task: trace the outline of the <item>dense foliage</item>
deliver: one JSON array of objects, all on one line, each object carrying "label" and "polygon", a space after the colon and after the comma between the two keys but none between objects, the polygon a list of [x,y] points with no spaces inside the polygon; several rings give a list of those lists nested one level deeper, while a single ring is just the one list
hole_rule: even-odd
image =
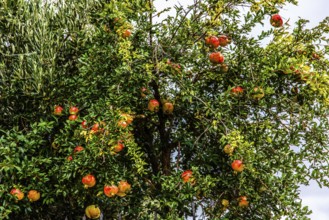
[{"label": "dense foliage", "polygon": [[[102,0],[84,1],[0,0],[0,210],[0,219],[80,219],[85,215],[90,218],[117,219],[184,219],[190,216],[213,219],[306,219],[310,211],[302,205],[299,196],[299,186],[315,180],[322,186],[329,187],[327,154],[329,143],[328,134],[329,76],[328,46],[329,18],[312,29],[305,29],[306,20],[300,19],[292,30],[286,19],[280,20],[280,9],[286,4],[297,4],[296,0],[217,0],[191,1],[187,7],[177,5],[168,16],[169,9],[157,11],[152,0]],[[264,23],[272,24],[256,37],[252,30]],[[156,17],[167,15],[162,21]],[[78,112],[72,109],[78,106]]]}]

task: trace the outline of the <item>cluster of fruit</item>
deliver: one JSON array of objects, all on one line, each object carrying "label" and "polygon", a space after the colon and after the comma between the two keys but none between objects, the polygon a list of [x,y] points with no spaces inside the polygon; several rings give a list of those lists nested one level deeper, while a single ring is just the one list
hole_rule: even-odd
[{"label": "cluster of fruit", "polygon": [[[260,87],[255,87],[251,92],[251,97],[256,100],[258,100],[262,99],[265,95],[264,90]],[[244,88],[240,86],[236,86],[232,88],[230,92],[232,96],[237,97],[242,97],[244,94]]]},{"label": "cluster of fruit", "polygon": [[[108,197],[112,197],[116,195],[122,197],[126,196],[126,195],[131,189],[131,185],[126,181],[121,180],[117,186],[113,184],[104,186],[104,194]],[[103,128],[107,125],[103,121],[95,123],[89,126],[86,120],[82,120],[81,125],[82,129],[89,129],[89,135],[96,135],[105,132]],[[120,128],[125,128],[133,122],[133,116],[129,114],[121,113],[118,120],[117,125]],[[95,219],[99,218],[101,213],[100,208],[96,205],[90,205],[85,209],[85,213],[88,218]],[[82,179],[82,183],[86,189],[96,186],[96,180],[95,176],[91,174],[86,174]],[[109,142],[111,153],[114,154],[118,153],[124,149],[124,145],[122,140],[120,140],[115,143],[112,141]],[[56,105],[53,114],[58,116],[62,116],[63,107]],[[69,120],[71,120],[72,116],[76,116],[79,110],[77,107],[71,107],[69,111],[70,115]],[[75,147],[73,151],[73,155],[80,152],[85,148],[79,145]],[[73,156],[71,155],[67,157],[67,161],[73,161]],[[21,194],[16,194],[20,199]],[[154,112],[156,107],[154,107]]]},{"label": "cluster of fruit", "polygon": [[[231,168],[233,169],[234,173],[238,173],[242,172],[245,168],[245,166],[242,160],[233,160],[233,162],[231,164]],[[231,157],[237,147],[235,144],[231,145],[232,144],[228,144],[224,146],[223,150],[227,155]],[[239,206],[242,207],[246,207],[250,204],[249,203],[246,196],[241,196],[238,198]],[[229,203],[229,201],[225,199],[223,199],[222,202],[222,204],[225,210],[228,207]]]},{"label": "cluster of fruit", "polygon": [[[84,147],[83,147],[79,145],[80,146],[76,146],[73,151],[73,154],[75,154],[79,152],[84,150]],[[68,161],[72,161],[73,160],[73,156],[71,155],[70,154],[67,158]]]},{"label": "cluster of fruit", "polygon": [[[105,185],[104,188],[104,194],[108,197],[112,197],[116,195],[122,197],[126,196],[126,192],[127,194],[131,189],[131,185],[126,181],[121,180],[118,185],[119,186],[113,185]],[[96,180],[95,176],[91,174],[86,174],[82,179],[82,183],[86,189],[94,187],[96,184]]]},{"label": "cluster of fruit", "polygon": [[[231,41],[227,36],[223,35],[222,35],[218,37],[214,36],[209,36],[205,38],[205,44],[210,47],[210,48],[215,50],[216,49],[220,46],[223,47],[227,46]],[[212,64],[222,64],[223,67],[227,67],[227,65],[223,64],[224,62],[224,57],[221,52],[217,51],[218,52],[213,52],[209,54],[209,59]]]},{"label": "cluster of fruit", "polygon": [[[86,120],[81,121],[81,128],[86,129],[90,128],[89,133],[89,135],[104,133],[104,128],[107,124],[103,121],[94,123],[92,126],[89,126]],[[129,114],[125,113],[121,113],[120,118],[117,123],[118,127],[123,129],[130,125],[133,121],[133,116]],[[111,147],[111,153],[114,154],[118,153],[124,149],[124,145],[122,140],[118,140],[116,144],[113,144],[113,141],[109,142],[109,144],[113,145]],[[71,107],[69,111],[70,115],[69,120],[73,120],[72,118],[73,116],[75,121],[77,118],[77,114],[79,110],[77,107]],[[60,116],[62,115],[63,107],[56,105],[53,114],[55,115]],[[172,104],[168,104],[164,104],[163,110],[164,108],[166,112],[172,112],[173,108]],[[73,152],[75,154],[85,149],[81,146],[76,146]],[[74,158],[70,155],[67,159],[70,161]],[[154,111],[156,107],[155,106],[153,111]],[[165,106],[170,106],[168,107]]]},{"label": "cluster of fruit", "polygon": [[[205,44],[211,48],[212,49],[217,49],[219,46],[224,47],[231,43],[231,39],[230,39],[225,35],[220,35],[219,37],[213,36],[209,36],[205,38]],[[217,51],[218,52],[213,52],[209,54],[209,61],[213,64],[218,65],[216,64],[221,64],[220,68],[222,72],[228,72],[228,65],[224,63],[224,57],[222,53]],[[283,24],[283,20],[280,15],[276,14],[275,14],[271,16],[270,20],[270,24],[274,27],[281,27]],[[256,87],[253,89],[252,96],[253,98],[259,100],[264,97],[264,92],[262,88],[260,87]],[[240,97],[243,95],[244,91],[243,87],[239,86],[235,87],[231,89],[231,94],[236,97]]]},{"label": "cluster of fruit", "polygon": [[[105,185],[103,189],[105,195],[110,198],[115,196],[116,195],[122,197],[126,196],[127,193],[131,190],[131,186],[127,181],[121,180],[118,184],[118,186],[114,185],[115,184],[109,185]],[[88,218],[95,219],[99,218],[101,213],[100,208],[96,205],[90,205],[85,209],[85,213]],[[95,176],[91,174],[86,174],[82,179],[82,183],[86,189],[93,187],[96,185],[96,180]]]},{"label": "cluster of fruit", "polygon": [[[205,38],[205,44],[215,51],[219,46],[224,47],[228,45],[232,41],[227,36],[223,35],[218,37],[214,36],[209,36]],[[218,65],[216,64],[221,64],[221,72],[228,72],[228,65],[224,64],[224,57],[220,51],[210,53],[209,57],[209,61],[213,64]],[[252,98],[258,100],[262,99],[265,95],[264,90],[260,87],[255,87],[251,93]],[[280,15],[276,14],[271,16],[270,22],[273,27],[280,27],[283,25],[283,21]],[[236,172],[242,172],[245,166],[241,160],[234,160],[231,164],[232,169]],[[230,93],[234,97],[242,97],[244,93],[244,88],[241,86],[236,86],[231,89]],[[188,170],[183,172],[182,176],[183,182],[195,182],[194,177],[191,181],[192,171]],[[247,207],[249,203],[246,196],[242,196],[238,198],[239,202],[239,207]],[[229,144],[224,147],[224,152],[231,156],[234,150],[234,148]],[[223,198],[222,203],[225,209],[229,205],[229,201]]]},{"label": "cluster of fruit", "polygon": [[[29,191],[27,196],[30,202],[34,202],[39,200],[40,198],[40,192],[39,192],[36,190],[31,190]],[[15,196],[18,201],[24,199],[25,195],[24,194],[21,190],[17,188],[13,188],[10,192],[11,195]]]},{"label": "cluster of fruit", "polygon": [[[246,196],[241,196],[237,199],[238,201],[239,208],[240,207],[245,208],[243,207],[248,207],[249,203],[249,202]],[[228,207],[230,203],[229,200],[225,199],[222,199],[221,202],[222,207],[223,205],[223,210],[226,210]]]},{"label": "cluster of fruit", "polygon": [[[231,163],[231,167],[236,173],[241,172],[244,170],[245,166],[241,160],[235,160]],[[224,152],[230,156],[232,156],[235,149],[235,147],[229,144],[226,144],[224,148]],[[247,207],[249,203],[246,196],[242,196],[238,198],[239,202],[239,206],[242,207]],[[228,200],[224,200],[226,199],[222,200],[222,204],[226,209],[229,204]]]},{"label": "cluster of fruit", "polygon": [[113,185],[105,185],[103,190],[105,195],[108,197],[112,197],[116,195],[120,197],[122,197],[126,196],[126,192],[127,194],[131,189],[131,185],[126,181],[120,181],[118,185],[119,186]]},{"label": "cluster of fruit", "polygon": [[[174,104],[171,102],[167,100],[161,100],[161,106],[163,114],[170,115],[173,113],[174,109]],[[160,103],[157,99],[153,98],[149,100],[148,105],[147,107],[149,111],[154,112],[158,112],[160,109]],[[142,98],[146,98],[150,92],[149,91],[147,88],[143,87],[141,89],[141,93],[140,93]],[[174,65],[178,65],[180,69],[179,63]]]},{"label": "cluster of fruit", "polygon": [[[229,40],[227,36],[223,35],[221,35],[218,39],[216,36],[212,36],[208,37],[205,39],[205,43],[212,48],[216,49],[219,46],[225,46],[231,42],[231,40]],[[216,64],[221,64],[221,71],[223,72],[227,72],[228,70],[228,65],[224,63],[224,56],[219,52],[213,52],[209,55],[209,59],[211,63]],[[264,92],[262,88],[260,87],[255,87],[252,92],[252,97],[257,100],[259,100],[265,96]],[[231,89],[231,94],[235,97],[242,97],[244,93],[244,89],[240,85],[235,87]]]},{"label": "cluster of fruit", "polygon": [[[77,115],[79,111],[79,109],[77,107],[73,106],[71,108],[70,106],[69,113],[70,115],[68,119],[71,121],[74,121],[78,119],[78,115]],[[63,111],[64,110],[62,106],[58,105],[56,105],[54,109],[54,110],[53,114],[59,116],[61,116]]]},{"label": "cluster of fruit", "polygon": [[[170,101],[163,100],[162,103],[162,109],[163,113],[169,115],[173,113],[174,107],[173,103],[169,102]],[[160,103],[159,101],[155,99],[151,99],[148,104],[148,110],[152,112],[158,112],[160,107]]]},{"label": "cluster of fruit", "polygon": [[[231,165],[232,169],[236,172],[242,172],[244,169],[244,165],[241,160],[234,160]],[[226,144],[224,148],[224,152],[230,156],[232,156],[233,153],[235,149],[236,148],[229,144]]]}]

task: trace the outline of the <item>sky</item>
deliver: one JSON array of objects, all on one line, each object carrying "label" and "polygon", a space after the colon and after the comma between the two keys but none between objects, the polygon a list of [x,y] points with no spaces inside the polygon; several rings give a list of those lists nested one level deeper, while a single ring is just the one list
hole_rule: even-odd
[{"label": "sky", "polygon": [[[310,21],[307,25],[308,29],[315,26],[326,17],[329,16],[329,0],[299,0],[298,6],[290,5],[286,6],[280,11],[280,15],[283,17],[284,21],[289,20],[289,24],[292,26],[299,17],[306,19]],[[309,216],[313,220],[329,220],[329,210],[328,206],[329,202],[329,188],[319,188],[316,182],[312,181],[309,186],[301,186],[301,198],[304,206],[308,206],[314,212]],[[171,7],[179,2],[183,5],[193,2],[193,0],[170,0],[166,1],[162,0],[156,0],[155,5],[159,10],[163,9],[167,7]],[[259,27],[259,33],[262,28],[269,28],[270,26]]]}]

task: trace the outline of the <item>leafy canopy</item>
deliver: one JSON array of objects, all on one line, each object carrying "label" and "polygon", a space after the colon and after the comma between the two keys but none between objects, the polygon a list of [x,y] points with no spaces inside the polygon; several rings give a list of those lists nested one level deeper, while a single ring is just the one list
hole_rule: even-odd
[{"label": "leafy canopy", "polygon": [[[165,14],[170,10],[157,11],[152,0],[105,0],[83,1],[0,0],[0,133],[0,198],[0,219],[80,219],[85,213],[89,218],[118,219],[182,219],[199,214],[210,219],[306,219],[310,211],[302,206],[298,187],[315,179],[320,186],[328,187],[328,107],[329,103],[328,18],[312,29],[305,29],[306,20],[300,19],[292,29],[285,17],[281,27],[264,28],[257,37],[253,32],[256,26],[266,23],[287,4],[298,4],[295,0],[219,0],[190,1],[187,7],[175,5],[173,15]],[[225,35],[228,41],[217,48],[209,45],[208,39]],[[209,54],[219,52],[225,59],[216,64],[209,61]],[[69,120],[69,110],[73,105],[79,108],[76,120]],[[30,190],[37,190],[41,196],[39,200],[30,203]],[[159,104],[158,111],[149,111],[149,101],[155,99]],[[13,188],[22,190],[25,196],[22,200],[10,193]],[[89,174],[95,176],[95,182],[82,183],[82,178]],[[113,194],[106,193],[104,186],[113,186]],[[241,167],[231,167],[233,161],[242,163]],[[162,14],[167,16],[163,20],[155,19]],[[54,112],[56,107],[61,106],[63,111]]]}]

